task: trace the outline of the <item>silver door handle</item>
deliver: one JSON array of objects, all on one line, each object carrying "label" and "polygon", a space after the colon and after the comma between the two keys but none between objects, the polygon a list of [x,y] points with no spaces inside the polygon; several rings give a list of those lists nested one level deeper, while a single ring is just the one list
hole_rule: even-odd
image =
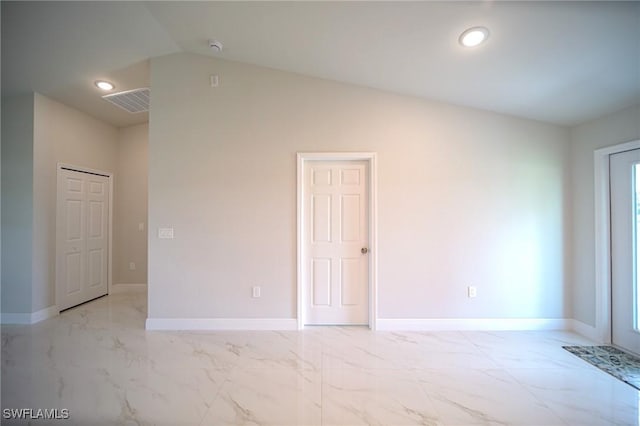
[{"label": "silver door handle", "polygon": [[367,254],[369,250],[367,249],[369,248],[364,247],[362,248],[361,249],[361,253],[363,254]]}]

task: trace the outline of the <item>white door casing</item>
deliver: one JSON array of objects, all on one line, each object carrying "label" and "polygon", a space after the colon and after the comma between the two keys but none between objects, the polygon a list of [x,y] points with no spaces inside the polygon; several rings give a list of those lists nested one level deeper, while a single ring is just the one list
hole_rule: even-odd
[{"label": "white door casing", "polygon": [[596,287],[595,300],[595,326],[591,332],[594,340],[607,344],[611,344],[611,232],[610,209],[610,185],[609,158],[613,154],[640,148],[640,140],[634,140],[616,145],[597,149],[594,152],[594,205],[595,239],[595,283]]},{"label": "white door casing", "polygon": [[375,329],[376,307],[375,186],[375,154],[347,153],[317,153],[313,154],[298,154],[298,322],[300,329],[305,325],[367,324]]},{"label": "white door casing", "polygon": [[640,354],[640,334],[636,328],[635,314],[636,304],[635,278],[636,266],[635,258],[637,254],[634,245],[635,239],[633,235],[636,227],[634,223],[637,219],[633,180],[635,176],[634,169],[636,165],[640,163],[640,149],[610,155],[611,241],[611,338],[613,344],[622,348]]},{"label": "white door casing", "polygon": [[56,303],[59,310],[63,310],[107,294],[109,289],[110,263],[110,213],[111,181],[109,175],[97,171],[85,172],[71,166],[59,165],[58,170],[57,209],[56,230],[57,239],[56,262]]}]

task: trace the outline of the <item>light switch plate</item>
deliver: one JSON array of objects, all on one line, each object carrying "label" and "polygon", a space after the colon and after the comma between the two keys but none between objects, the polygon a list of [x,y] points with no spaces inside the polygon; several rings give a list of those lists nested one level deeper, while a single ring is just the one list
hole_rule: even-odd
[{"label": "light switch plate", "polygon": [[173,239],[174,237],[174,229],[172,228],[159,228],[158,231],[158,238],[163,239]]}]

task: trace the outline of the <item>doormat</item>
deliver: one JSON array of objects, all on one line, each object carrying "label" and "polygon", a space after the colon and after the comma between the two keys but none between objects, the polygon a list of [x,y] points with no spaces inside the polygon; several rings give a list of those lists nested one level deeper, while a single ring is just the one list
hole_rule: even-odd
[{"label": "doormat", "polygon": [[612,346],[563,346],[564,349],[593,365],[603,371],[632,386],[640,391],[640,357],[624,352]]}]

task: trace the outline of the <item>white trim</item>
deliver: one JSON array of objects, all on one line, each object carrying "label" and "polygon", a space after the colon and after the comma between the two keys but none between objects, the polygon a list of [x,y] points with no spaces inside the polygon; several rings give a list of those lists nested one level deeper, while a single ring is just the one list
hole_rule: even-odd
[{"label": "white trim", "polygon": [[597,343],[605,343],[600,340],[601,337],[597,331],[596,327],[589,325],[577,320],[571,320],[571,325],[570,329],[575,332]]},{"label": "white trim", "polygon": [[640,139],[629,142],[594,150],[594,205],[595,227],[595,310],[596,324],[595,328],[596,336],[595,340],[608,344],[611,343],[611,296],[610,233],[610,192],[609,157],[613,154],[640,148]]},{"label": "white trim", "polygon": [[29,325],[57,316],[59,312],[57,305],[53,305],[32,313],[1,313],[0,324],[16,324]]},{"label": "white trim", "polygon": [[567,319],[509,318],[505,319],[475,318],[435,319],[381,319],[379,318],[377,322],[379,331],[392,330],[423,331],[520,331],[543,330],[570,330],[573,320]]},{"label": "white trim", "polygon": [[110,293],[113,285],[113,236],[114,204],[114,176],[112,173],[108,173],[109,179],[109,229],[108,242],[109,246],[108,251],[108,265],[107,276],[108,294]]},{"label": "white trim", "polygon": [[303,307],[304,303],[303,297],[304,293],[303,288],[303,284],[304,278],[302,265],[303,231],[303,206],[304,200],[302,192],[304,185],[304,177],[303,160],[299,152],[297,155],[297,185],[296,189],[297,193],[297,211],[296,215],[297,219],[297,229],[296,233],[297,237],[296,260],[296,264],[297,306],[296,313],[297,329],[301,331],[304,327],[304,311]]},{"label": "white trim", "polygon": [[59,315],[59,308],[55,305],[53,305],[30,314],[31,318],[31,324],[33,324]]},{"label": "white trim", "polygon": [[297,319],[265,319],[243,318],[236,319],[220,318],[148,318],[145,326],[147,330],[297,330]]},{"label": "white trim", "polygon": [[377,263],[378,259],[377,230],[377,154],[373,152],[327,152],[303,153],[299,152],[297,156],[297,319],[297,328],[300,330],[304,328],[304,313],[305,307],[303,283],[304,279],[303,251],[304,231],[303,221],[304,217],[304,168],[307,161],[345,161],[358,160],[367,161],[369,165],[369,245],[370,249],[369,264],[369,328],[377,331],[377,315],[378,297],[377,292],[378,284]]},{"label": "white trim", "polygon": [[142,292],[147,291],[147,284],[141,283],[120,283],[116,284],[113,284],[109,294],[133,293]]},{"label": "white trim", "polygon": [[[111,293],[112,286],[113,266],[113,205],[114,173],[66,163],[58,162],[56,169],[56,232],[55,239],[56,243],[55,264],[56,270],[58,267],[58,256],[61,251],[60,246],[60,242],[57,234],[60,227],[59,197],[59,191],[60,173],[63,167],[81,172],[91,173],[103,175],[107,177],[109,182],[109,198],[108,239],[108,259],[107,282],[107,294]],[[58,271],[55,272],[54,295],[58,303]]]}]

